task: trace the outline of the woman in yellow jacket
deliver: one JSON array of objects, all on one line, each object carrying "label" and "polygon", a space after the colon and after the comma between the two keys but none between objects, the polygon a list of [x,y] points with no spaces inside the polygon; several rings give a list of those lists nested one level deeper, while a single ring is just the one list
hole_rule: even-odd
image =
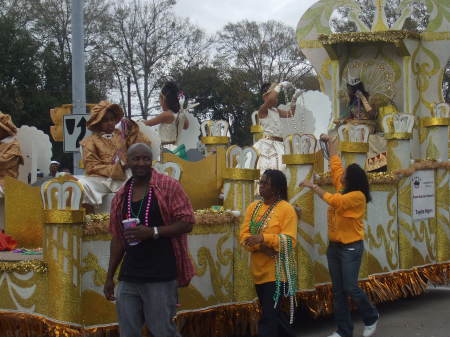
[{"label": "woman in yellow jacket", "polygon": [[[258,298],[262,309],[262,316],[258,326],[258,337],[296,336],[292,326],[297,279],[296,266],[294,251],[297,235],[297,215],[295,210],[287,201],[287,183],[285,175],[280,170],[266,170],[260,180],[259,191],[263,200],[254,202],[247,209],[245,219],[240,229],[240,243],[251,252],[250,265]],[[279,303],[282,295],[290,297],[291,313],[289,322],[284,314],[280,309]]]},{"label": "woman in yellow jacket", "polygon": [[364,246],[364,224],[363,219],[365,215],[367,202],[371,201],[368,179],[364,170],[358,164],[351,164],[344,170],[341,160],[337,154],[337,138],[330,141],[328,135],[322,135],[321,140],[327,143],[330,156],[331,173],[333,184],[337,192],[333,194],[325,191],[318,186],[307,180],[303,181],[301,185],[310,188],[316,193],[329,205],[328,212],[328,233],[329,243],[327,254],[328,268],[331,276],[334,300],[334,313],[338,330],[328,337],[353,337],[353,325],[348,300],[349,295],[357,305],[365,324],[364,337],[372,336],[375,332],[379,316],[377,310],[369,301],[366,295],[358,286],[358,277]]}]

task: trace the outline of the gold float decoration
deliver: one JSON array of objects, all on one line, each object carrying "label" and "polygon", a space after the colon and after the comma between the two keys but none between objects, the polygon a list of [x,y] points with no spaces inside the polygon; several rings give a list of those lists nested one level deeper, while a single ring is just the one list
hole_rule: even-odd
[{"label": "gold float decoration", "polygon": [[384,134],[384,138],[387,140],[408,140],[412,138],[412,133],[404,132],[399,132],[397,133],[386,133]]},{"label": "gold float decoration", "polygon": [[423,127],[443,126],[448,126],[450,122],[450,118],[445,118],[429,117],[425,117],[422,119],[422,123]]},{"label": "gold float decoration", "polygon": [[406,31],[390,30],[391,31],[369,32],[355,32],[334,34],[324,35],[326,34],[321,34],[318,39],[323,45],[331,45],[343,43],[379,42],[391,43],[398,44],[406,39],[414,39],[419,40],[421,35],[413,32]]},{"label": "gold float decoration", "polygon": [[229,137],[225,136],[202,136],[201,139],[202,143],[206,145],[227,145],[229,142]]},{"label": "gold float decoration", "polygon": [[198,210],[194,213],[196,222],[195,225],[215,226],[224,224],[231,225],[235,224],[239,224],[239,217],[234,215],[227,211],[221,210],[223,211],[216,211],[209,209],[204,210]]},{"label": "gold float decoration", "polygon": [[43,273],[47,273],[48,269],[47,263],[39,259],[33,259],[35,260],[30,260],[15,262],[0,262],[0,272],[13,273],[13,272],[18,273],[26,273],[30,272]]},{"label": "gold float decoration", "polygon": [[44,210],[44,222],[48,224],[70,224],[83,223],[85,218],[85,209],[75,210],[51,210]]},{"label": "gold float decoration", "polygon": [[226,168],[223,175],[224,179],[235,180],[255,180],[259,179],[260,175],[260,170],[258,169],[248,169],[230,168]]},{"label": "gold float decoration", "polygon": [[[428,282],[434,285],[443,285],[447,284],[450,277],[450,263],[442,263],[423,267],[419,267],[403,271],[396,271],[391,273],[374,275],[370,275],[368,279],[359,281],[359,285],[366,293],[372,302],[377,303],[392,301],[411,296],[417,296],[423,293],[428,286]],[[331,284],[316,286],[314,291],[308,291],[297,293],[298,302],[303,303],[315,317],[331,314],[333,306],[332,299],[333,298]]]},{"label": "gold float decoration", "polygon": [[295,154],[283,155],[282,158],[282,162],[287,165],[297,165],[310,164],[314,164],[316,159],[316,154],[312,153],[314,154]]},{"label": "gold float decoration", "polygon": [[[385,184],[397,184],[400,179],[396,174],[393,173],[377,172],[375,173],[367,173],[369,184],[373,185],[380,184],[380,185]],[[315,183],[319,185],[328,185],[332,184],[332,181],[330,172],[320,174],[315,177]]]},{"label": "gold float decoration", "polygon": [[[225,337],[246,333],[252,335],[256,333],[257,323],[261,314],[260,307],[255,300],[250,302],[211,307],[205,309],[181,312],[176,315],[175,319],[183,336],[188,337],[208,337],[212,336]],[[450,277],[450,263],[442,263],[400,271],[389,273],[369,276],[368,279],[359,281],[359,285],[363,288],[372,302],[379,303],[422,294],[430,283],[434,285],[446,285]],[[19,337],[29,337],[31,332],[36,335],[54,337],[60,336],[73,337],[104,337],[118,336],[118,326],[114,324],[93,328],[85,328],[64,322],[56,322],[39,315],[26,313],[8,312],[0,312],[0,330],[7,335],[13,335]],[[316,286],[314,290],[298,292],[296,297],[316,317],[332,313],[332,293],[331,284]]]},{"label": "gold float decoration", "polygon": [[341,152],[358,153],[367,153],[369,150],[369,144],[367,143],[359,142],[355,142],[341,141],[339,144],[339,148]]},{"label": "gold float decoration", "polygon": [[416,161],[412,166],[408,167],[410,168],[394,170],[392,173],[401,177],[405,177],[410,176],[416,172],[414,171],[421,170],[437,169],[441,168],[446,169],[450,169],[450,163],[448,162],[440,162],[435,160],[427,159],[425,160]]},{"label": "gold float decoration", "polygon": [[253,133],[263,133],[264,131],[263,127],[262,126],[258,124],[259,125],[252,125],[250,128],[250,132]]},{"label": "gold float decoration", "polygon": [[85,223],[83,227],[83,236],[91,236],[103,234],[109,234],[109,224],[110,216],[107,212],[102,214],[90,214],[86,215],[85,219]]},{"label": "gold float decoration", "polygon": [[[202,209],[194,211],[195,221],[193,232],[193,234],[198,234],[195,227],[198,225],[208,227],[227,226],[238,225],[240,221],[240,217],[234,215],[230,212],[222,208],[215,210],[210,208],[208,209]],[[83,227],[83,232],[84,240],[88,240],[88,237],[103,235],[109,235],[102,239],[110,239],[109,222],[110,214],[90,214],[86,216],[86,222]]]}]

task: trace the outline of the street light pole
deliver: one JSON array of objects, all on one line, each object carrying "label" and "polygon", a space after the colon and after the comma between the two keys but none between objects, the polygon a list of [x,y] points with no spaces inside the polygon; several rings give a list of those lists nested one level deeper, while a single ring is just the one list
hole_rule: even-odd
[{"label": "street light pole", "polygon": [[[72,0],[72,16],[71,20],[72,28],[72,94],[73,108],[72,113],[78,115],[86,115],[86,100],[85,77],[84,48],[84,15],[83,11],[84,7],[84,0]],[[78,174],[82,171],[79,167],[80,157],[80,152],[73,152],[74,174]]]}]

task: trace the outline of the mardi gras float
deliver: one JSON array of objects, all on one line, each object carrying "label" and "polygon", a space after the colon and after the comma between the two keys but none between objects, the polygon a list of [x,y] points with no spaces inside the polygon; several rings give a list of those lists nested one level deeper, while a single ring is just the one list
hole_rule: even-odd
[{"label": "mardi gras float", "polygon": [[[303,93],[294,102],[304,108],[296,110],[298,124],[286,122],[294,128],[283,135],[282,159],[288,181],[290,202],[303,210],[298,225],[297,263],[299,271],[297,300],[317,317],[332,312],[331,289],[326,263],[327,230],[326,205],[309,190],[297,187],[302,180],[310,176],[326,190],[332,190],[325,154],[317,141],[319,128],[311,118],[325,122],[329,133],[339,136],[341,155],[346,165],[355,162],[368,170],[373,200],[368,206],[365,251],[359,281],[373,302],[377,303],[420,294],[431,284],[448,284],[450,275],[449,179],[448,151],[450,110],[441,93],[441,84],[450,45],[450,9],[445,0],[433,0],[425,3],[430,17],[427,30],[420,34],[401,30],[405,19],[410,15],[409,1],[401,1],[402,16],[389,29],[384,12],[384,1],[376,0],[376,15],[371,30],[358,20],[358,4],[351,1],[321,0],[310,8],[299,22],[297,34],[300,47],[315,68],[321,85],[322,95],[329,97],[331,120],[321,114],[327,107],[319,93]],[[109,251],[108,214],[86,215],[82,207],[83,189],[79,180],[69,175],[48,181],[41,190],[6,176],[4,185],[5,231],[16,239],[23,248],[43,248],[43,257],[31,255],[17,260],[0,262],[0,328],[5,336],[113,336],[118,334],[114,304],[104,299],[102,290],[106,275]],[[255,334],[259,311],[249,269],[249,255],[238,243],[240,216],[255,196],[255,182],[261,174],[256,168],[260,154],[253,148],[230,146],[226,121],[205,121],[200,127],[206,156],[199,161],[188,161],[165,151],[154,167],[179,180],[192,201],[197,222],[189,236],[190,253],[196,268],[196,275],[188,287],[180,289],[180,304],[176,320],[183,336],[224,336]],[[330,16],[338,6],[349,6],[358,33],[332,34],[329,26]],[[252,131],[255,142],[265,137],[264,129],[254,113]]]}]

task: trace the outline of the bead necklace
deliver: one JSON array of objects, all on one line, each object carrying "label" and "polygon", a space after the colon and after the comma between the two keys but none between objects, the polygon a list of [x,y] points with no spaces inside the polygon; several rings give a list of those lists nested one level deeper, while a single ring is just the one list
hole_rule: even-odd
[{"label": "bead necklace", "polygon": [[[295,253],[293,248],[292,239],[287,235],[283,234],[279,234],[279,251],[275,267],[276,289],[273,297],[276,308],[276,306],[282,293],[284,297],[289,297],[290,307],[290,324],[293,324],[295,306],[297,306],[296,298],[297,286],[297,267],[295,257]],[[281,291],[281,286],[283,286],[283,291]],[[285,288],[287,283],[287,289]]]},{"label": "bead necklace", "polygon": [[[152,196],[152,190],[149,185],[148,190],[148,195],[146,208],[145,212],[144,225],[148,227],[149,225],[149,218],[150,208]],[[132,179],[130,185],[128,192],[127,209],[127,215],[129,219],[132,217],[132,211],[131,205],[133,192],[134,183],[134,179]],[[136,216],[133,214],[135,217],[139,218],[141,211],[142,205],[145,198],[145,195],[144,198],[141,200],[138,214]],[[150,181],[149,184],[150,186]]]},{"label": "bead necklace", "polygon": [[257,220],[256,222],[256,218],[258,215],[259,211],[263,205],[263,201],[259,201],[254,210],[252,214],[249,226],[250,228],[250,233],[253,235],[259,234],[263,228],[264,228],[267,223],[269,219],[269,216],[274,208],[279,202],[281,200],[276,200],[278,201],[273,202],[270,206],[261,217],[258,222]]}]

